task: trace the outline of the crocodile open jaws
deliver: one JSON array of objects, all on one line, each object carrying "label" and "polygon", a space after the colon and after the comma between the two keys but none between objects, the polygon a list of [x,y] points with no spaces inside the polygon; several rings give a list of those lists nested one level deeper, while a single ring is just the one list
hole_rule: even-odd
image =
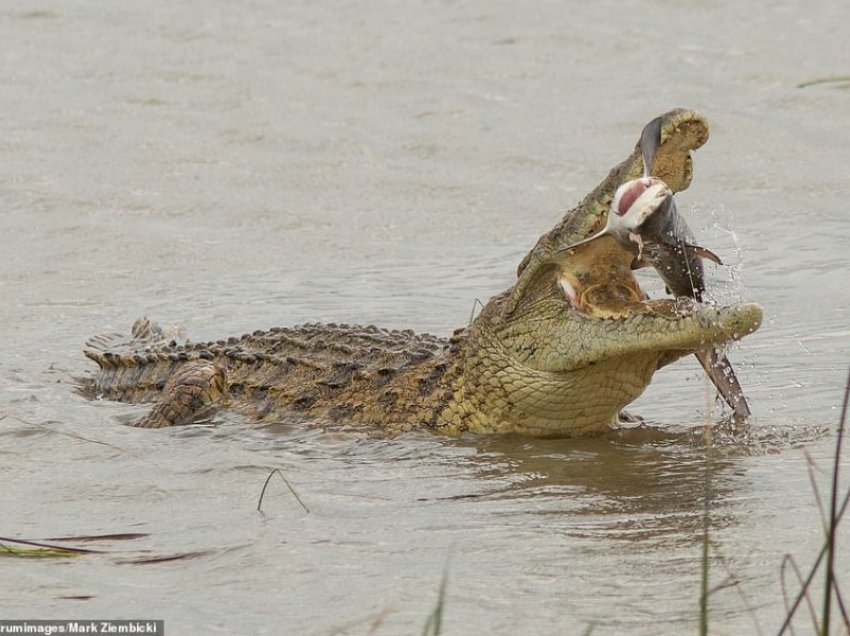
[{"label": "crocodile open jaws", "polygon": [[[572,251],[562,250],[604,227],[614,191],[622,183],[641,175],[642,165],[638,147],[551,231],[541,237],[520,265],[515,286],[490,300],[470,327],[459,329],[448,339],[404,331],[330,324],[271,329],[215,342],[180,345],[166,338],[157,326],[143,318],[136,322],[130,335],[104,334],[88,340],[83,353],[101,367],[89,390],[90,395],[130,402],[153,402],[153,409],[138,422],[138,426],[159,427],[193,423],[227,407],[258,418],[374,426],[393,433],[422,427],[450,434],[514,432],[527,435],[572,437],[600,434],[617,424],[619,412],[645,390],[657,369],[695,351],[741,338],[760,327],[763,309],[754,303],[719,307],[686,299],[648,299],[631,272],[633,255],[607,237]],[[708,139],[708,126],[701,114],[679,108],[662,116],[662,140],[651,171],[675,192],[688,188],[692,175],[692,152]]]}]

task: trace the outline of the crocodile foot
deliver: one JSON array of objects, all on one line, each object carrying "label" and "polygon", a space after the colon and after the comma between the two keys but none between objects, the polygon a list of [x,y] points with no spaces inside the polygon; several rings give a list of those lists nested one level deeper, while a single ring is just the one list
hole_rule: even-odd
[{"label": "crocodile foot", "polygon": [[137,422],[136,426],[144,428],[157,428],[190,424],[210,417],[226,403],[226,377],[224,369],[207,360],[197,360],[185,364],[170,378],[164,387],[161,395],[151,411]]}]

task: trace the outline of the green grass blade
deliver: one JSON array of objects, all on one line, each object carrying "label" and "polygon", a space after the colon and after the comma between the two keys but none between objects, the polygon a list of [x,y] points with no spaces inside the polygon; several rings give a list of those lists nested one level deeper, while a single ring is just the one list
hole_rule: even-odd
[{"label": "green grass blade", "polygon": [[839,516],[838,511],[840,462],[848,408],[850,401],[850,372],[848,372],[838,430],[832,475],[832,485],[827,543],[824,601],[820,636],[828,636],[830,628],[832,601],[836,586],[834,569],[835,559],[835,537]]},{"label": "green grass blade", "polygon": [[445,602],[445,598],[448,575],[448,570],[446,569],[442,576],[438,592],[438,598],[435,606],[428,618],[422,633],[425,636],[438,636],[441,634],[443,613]]},{"label": "green grass blade", "polygon": [[797,85],[797,88],[806,88],[812,86],[831,83],[839,83],[850,82],[850,76],[832,76],[830,77],[820,78],[803,82]]},{"label": "green grass blade", "polygon": [[35,558],[60,558],[73,557],[96,553],[98,551],[54,545],[22,540],[18,540],[5,537],[0,537],[0,557]]}]

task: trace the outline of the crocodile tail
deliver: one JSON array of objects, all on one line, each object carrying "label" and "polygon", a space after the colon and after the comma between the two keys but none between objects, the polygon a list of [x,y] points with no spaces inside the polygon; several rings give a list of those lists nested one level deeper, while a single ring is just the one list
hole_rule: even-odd
[{"label": "crocodile tail", "polygon": [[112,333],[98,334],[87,340],[84,346],[84,355],[94,361],[103,369],[119,366],[128,366],[129,362],[128,358],[133,358],[145,349],[166,342],[166,338],[162,329],[158,324],[145,317],[136,320],[132,326],[130,334]]},{"label": "crocodile tail", "polygon": [[94,383],[95,394],[106,396],[112,399],[131,401],[148,401],[155,398],[172,369],[173,363],[167,357],[156,351],[156,347],[168,343],[162,329],[155,323],[146,318],[139,318],[133,325],[129,334],[113,333],[99,334],[89,339],[84,346],[84,355],[99,365],[100,371]]},{"label": "crocodile tail", "polygon": [[99,365],[100,371],[95,381],[95,394],[126,402],[155,402],[153,409],[135,424],[140,427],[153,428],[187,424],[209,416],[227,402],[227,381],[225,369],[212,362],[212,354],[205,350],[187,350],[166,336],[162,328],[154,322],[144,317],[135,321],[129,335],[117,333],[100,334],[89,339],[84,346],[84,354]]}]

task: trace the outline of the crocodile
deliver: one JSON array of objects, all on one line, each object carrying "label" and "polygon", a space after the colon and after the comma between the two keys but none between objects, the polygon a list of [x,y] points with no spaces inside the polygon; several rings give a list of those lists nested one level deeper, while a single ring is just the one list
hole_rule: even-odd
[{"label": "crocodile", "polygon": [[[258,420],[309,422],[314,424],[376,427],[391,434],[423,428],[450,435],[504,433],[543,437],[577,437],[603,434],[619,424],[621,410],[646,390],[656,370],[694,352],[739,339],[759,328],[763,309],[753,302],[719,306],[685,297],[649,299],[632,274],[633,255],[609,236],[567,252],[563,249],[603,229],[617,186],[643,174],[640,144],[548,232],[542,235],[518,266],[515,284],[489,300],[474,321],[445,338],[411,331],[339,324],[312,324],[261,331],[208,343],[178,343],[145,317],[136,321],[129,335],[103,334],[89,339],[83,353],[100,366],[90,383],[88,396],[154,405],[135,425],[152,428],[188,424],[209,418],[226,407]],[[709,131],[705,117],[690,109],[674,109],[661,116],[661,141],[650,171],[675,193],[689,187],[693,172],[692,152],[707,142]]]}]

